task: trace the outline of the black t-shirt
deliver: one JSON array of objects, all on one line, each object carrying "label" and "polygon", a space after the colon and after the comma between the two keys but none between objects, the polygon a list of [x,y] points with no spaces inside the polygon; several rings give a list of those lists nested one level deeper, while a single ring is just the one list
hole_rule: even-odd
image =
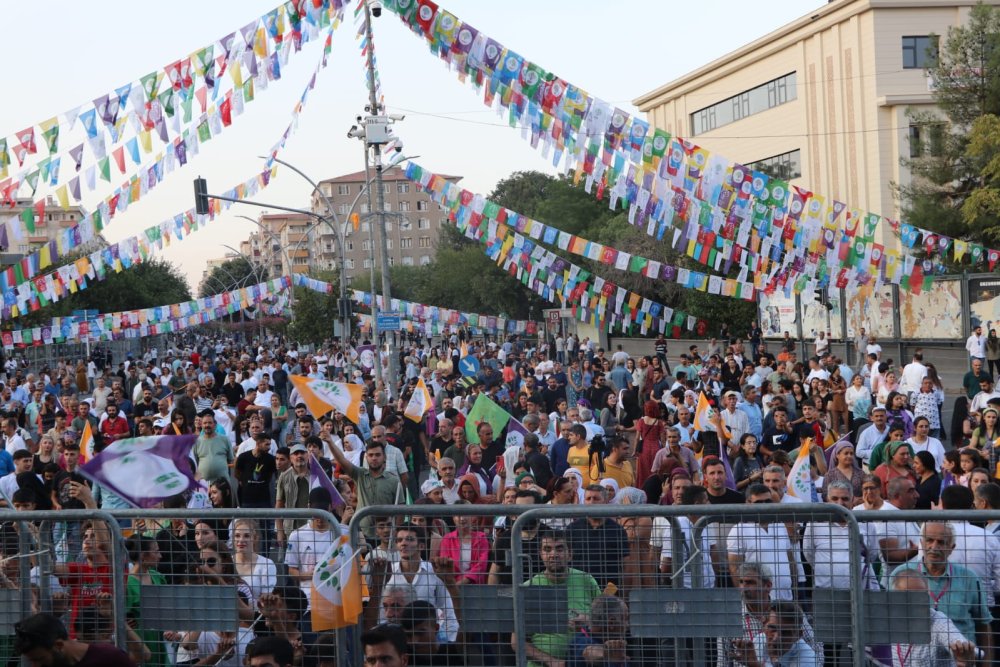
[{"label": "black t-shirt", "polygon": [[149,416],[155,416],[159,412],[157,403],[155,400],[147,404],[145,402],[141,401],[135,404],[133,411],[135,418],[138,419]]},{"label": "black t-shirt", "polygon": [[276,474],[275,458],[268,452],[263,453],[258,459],[251,450],[237,456],[234,467],[239,483],[239,498],[242,505],[252,503],[256,505],[270,503],[270,483]]},{"label": "black t-shirt", "polygon": [[[508,528],[497,534],[491,553],[491,564],[496,564],[499,571],[500,585],[507,586],[512,585],[512,568],[511,547],[512,542],[510,529]],[[526,581],[544,569],[540,556],[540,541],[536,532],[535,538],[522,538],[523,569]],[[512,518],[507,520],[512,523]]]},{"label": "black t-shirt", "polygon": [[591,575],[602,589],[608,582],[614,582],[620,589],[623,584],[622,570],[624,558],[629,555],[630,547],[627,535],[622,527],[610,519],[605,519],[599,527],[595,528],[590,525],[587,518],[582,518],[572,521],[567,529],[572,555],[572,566]]},{"label": "black t-shirt", "polygon": [[443,457],[446,450],[453,444],[453,440],[445,440],[438,435],[431,440],[429,445],[432,455],[438,455],[438,458]]},{"label": "black t-shirt", "polygon": [[135,663],[131,659],[125,652],[115,646],[108,644],[89,643],[86,653],[81,660],[76,663],[77,667],[135,667]]},{"label": "black t-shirt", "polygon": [[761,444],[773,451],[779,450],[790,452],[798,446],[798,441],[794,433],[789,433],[779,430],[772,426],[764,429]]},{"label": "black t-shirt", "polygon": [[723,494],[719,496],[714,496],[710,491],[707,495],[710,504],[745,504],[745,498],[743,494],[737,491],[727,488]]},{"label": "black t-shirt", "polygon": [[[819,429],[821,434],[825,433],[826,429],[822,423],[817,420],[813,422],[803,422],[795,426],[795,437],[796,441],[793,449],[798,447],[803,437],[811,438],[815,441],[817,441],[816,430],[815,425],[819,425]],[[822,444],[822,436],[818,440],[818,444]]]},{"label": "black t-shirt", "polygon": [[455,644],[441,644],[433,655],[418,654],[410,652],[408,664],[411,667],[463,667],[466,663],[466,659],[462,651],[462,646]]}]

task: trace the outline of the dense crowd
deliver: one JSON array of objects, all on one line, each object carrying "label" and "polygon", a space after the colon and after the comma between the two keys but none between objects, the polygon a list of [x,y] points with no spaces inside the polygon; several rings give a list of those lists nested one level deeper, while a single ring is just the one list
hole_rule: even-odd
[{"label": "dense crowd", "polygon": [[[997,482],[1000,396],[986,367],[990,336],[978,330],[969,340],[970,363],[950,434],[943,424],[944,389],[937,370],[918,350],[905,365],[895,363],[864,329],[851,343],[854,365],[835,355],[825,334],[810,343],[811,357],[797,358],[804,345],[791,338],[765,343],[755,322],[743,338],[728,332],[677,353],[664,337],[644,342],[649,352],[639,357],[561,332],[547,340],[473,337],[466,329],[432,341],[415,335],[399,340],[399,378],[389,378],[384,354],[377,369],[363,368],[357,350],[332,342],[312,349],[274,337],[247,345],[195,335],[117,362],[105,356],[31,369],[9,358],[0,390],[3,439],[0,461],[0,501],[18,511],[129,507],[122,498],[79,474],[80,462],[115,441],[150,435],[197,435],[191,459],[200,486],[162,505],[203,511],[202,519],[122,522],[128,550],[126,655],[111,648],[111,533],[100,521],[31,523],[32,539],[49,557],[19,553],[18,522],[0,525],[0,588],[33,589],[36,616],[25,619],[11,637],[0,637],[0,665],[14,664],[17,654],[50,656],[37,664],[126,665],[337,665],[334,634],[311,632],[310,586],[318,557],[349,528],[358,509],[379,505],[545,505],[554,516],[524,527],[521,554],[511,553],[513,514],[423,516],[400,510],[360,524],[366,591],[358,665],[513,665],[519,640],[463,617],[461,586],[522,584],[566,587],[570,619],[563,631],[533,632],[522,640],[529,665],[675,664],[690,646],[630,637],[629,593],[655,587],[739,589],[742,601],[743,636],[714,639],[700,648],[717,665],[848,665],[853,647],[817,641],[810,601],[815,589],[849,589],[852,564],[861,563],[868,588],[929,592],[931,643],[868,646],[872,658],[893,665],[968,664],[991,661],[1000,577],[1000,522],[976,521],[975,510],[1000,510]],[[560,516],[559,505],[688,505],[822,502],[849,510],[951,509],[968,511],[969,521],[913,523],[889,519],[863,523],[860,550],[851,554],[847,521],[729,521],[695,531],[698,508],[679,518]],[[201,584],[228,587],[237,599],[239,626],[234,632],[144,630],[141,597],[150,585]],[[363,405],[355,422],[337,410],[314,415],[289,378],[296,375],[361,385]],[[225,515],[234,508],[329,510],[335,519],[254,521]],[[433,402],[419,422],[402,415],[421,379]],[[789,493],[789,476],[801,452],[813,480],[805,493]],[[497,404],[507,417],[474,421],[472,411],[481,399]],[[331,480],[339,499],[311,478],[314,460]],[[478,375],[462,376],[458,371],[463,356],[477,357]],[[683,542],[685,562],[674,563],[676,541]],[[30,582],[19,565],[30,557]]]}]

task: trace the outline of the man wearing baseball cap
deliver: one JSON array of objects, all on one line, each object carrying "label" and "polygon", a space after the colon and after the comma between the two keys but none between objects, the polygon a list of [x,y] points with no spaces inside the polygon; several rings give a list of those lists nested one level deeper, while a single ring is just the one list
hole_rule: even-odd
[{"label": "man wearing baseball cap", "polygon": [[856,450],[856,455],[863,460],[863,464],[867,467],[871,455],[875,447],[885,439],[889,431],[885,407],[876,405],[870,409],[871,426],[865,428],[859,433]]}]

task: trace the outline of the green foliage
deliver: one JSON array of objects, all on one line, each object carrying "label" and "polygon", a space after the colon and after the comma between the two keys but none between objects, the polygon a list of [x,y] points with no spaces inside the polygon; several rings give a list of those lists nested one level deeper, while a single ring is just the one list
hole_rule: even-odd
[{"label": "green foliage", "polygon": [[[132,310],[183,302],[191,300],[191,293],[185,277],[175,265],[159,258],[155,258],[134,266],[119,273],[111,273],[102,281],[89,282],[87,289],[80,291],[36,312],[11,322],[11,328],[23,328],[37,325],[51,318],[69,315],[73,310],[94,309],[102,313]],[[73,261],[73,256],[66,261]]]},{"label": "green foliage", "polygon": [[269,277],[268,269],[261,265],[254,265],[246,258],[241,255],[225,262],[221,265],[216,267],[203,279],[198,291],[201,297],[210,296],[266,281]]},{"label": "green foliage", "polygon": [[981,117],[1000,114],[1000,16],[1000,8],[981,4],[974,7],[966,25],[951,28],[941,44],[937,57],[928,72],[935,85],[934,98],[941,112],[909,111],[910,124],[918,128],[919,140],[911,145],[911,157],[901,160],[911,173],[911,182],[906,185],[895,184],[895,188],[902,205],[904,219],[912,225],[954,237],[984,243],[1000,241],[1000,226],[997,222],[996,193],[979,191],[984,187],[990,187],[991,176],[982,170],[1000,153],[1000,141],[996,140],[997,128],[993,122],[976,122]]},{"label": "green foliage", "polygon": [[339,317],[338,309],[339,287],[338,275],[334,272],[318,272],[309,274],[312,278],[332,283],[334,287],[331,294],[325,294],[303,287],[293,287],[294,301],[292,306],[293,320],[288,326],[289,335],[295,340],[318,344],[333,336],[334,323]]}]

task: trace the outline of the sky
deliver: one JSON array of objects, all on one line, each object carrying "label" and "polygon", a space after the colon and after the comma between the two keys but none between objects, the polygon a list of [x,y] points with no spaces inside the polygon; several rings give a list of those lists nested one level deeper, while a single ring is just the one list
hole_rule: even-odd
[{"label": "sky", "polygon": [[[440,5],[532,61],[594,95],[634,113],[631,100],[824,5],[823,0],[763,0],[751,10],[734,0],[704,0],[694,3],[671,0],[544,0],[448,0]],[[157,3],[111,0],[80,2],[50,0],[40,12],[37,3],[4,3],[6,61],[3,77],[4,104],[0,105],[0,129],[5,137],[78,106],[198,50],[275,7],[277,0],[174,0]],[[464,186],[487,195],[498,181],[521,169],[555,173],[550,163],[482,103],[480,94],[457,78],[397,17],[386,11],[373,25],[380,77],[388,111],[406,116],[394,129],[404,141],[404,153],[435,172],[462,175]],[[320,58],[322,45],[316,40],[290,59],[280,81],[271,84],[222,135],[204,145],[200,153],[111,223],[104,235],[112,242],[131,235],[193,206],[192,180],[199,175],[207,179],[210,192],[218,193],[253,176],[289,121],[293,107]],[[361,144],[345,135],[367,102],[364,65],[355,36],[352,7],[335,33],[329,66],[321,71],[297,128],[281,156],[317,181],[364,168]],[[208,259],[224,256],[255,228],[237,215],[258,216],[262,208],[236,204],[207,227],[158,254],[179,266],[195,292]],[[281,170],[277,179],[254,200],[275,205],[308,208],[311,186],[289,170]],[[85,195],[83,204],[91,209],[114,189],[107,187]],[[737,9],[740,19],[717,21]]]}]

